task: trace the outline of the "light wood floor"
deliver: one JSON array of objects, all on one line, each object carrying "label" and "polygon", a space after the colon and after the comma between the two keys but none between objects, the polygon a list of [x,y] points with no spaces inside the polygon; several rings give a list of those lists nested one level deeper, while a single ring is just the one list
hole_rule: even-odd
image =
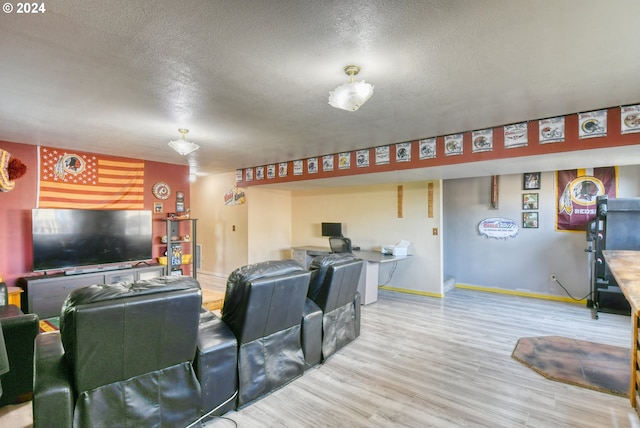
[{"label": "light wood floor", "polygon": [[[556,335],[627,347],[630,341],[630,317],[600,313],[600,320],[593,320],[589,310],[581,305],[458,289],[453,289],[442,299],[381,291],[379,302],[362,308],[362,332],[358,339],[340,351],[321,366],[312,369],[290,384],[243,409],[226,415],[243,428],[264,427],[536,427],[640,427],[638,417],[627,399],[549,380],[510,357],[519,337]],[[0,427],[31,427],[31,403],[0,408]],[[205,425],[209,428],[231,427],[232,423],[226,420],[212,420]],[[204,285],[209,278],[198,276]]]}]

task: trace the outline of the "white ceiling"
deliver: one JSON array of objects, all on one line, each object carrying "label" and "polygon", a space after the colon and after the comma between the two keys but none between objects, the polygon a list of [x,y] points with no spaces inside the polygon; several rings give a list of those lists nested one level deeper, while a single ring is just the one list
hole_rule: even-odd
[{"label": "white ceiling", "polygon": [[[178,127],[189,128],[188,138],[202,146],[190,160],[200,173],[220,173],[242,168],[454,133],[529,120],[640,102],[640,0],[445,1],[327,0],[252,1],[244,0],[137,1],[123,0],[59,0],[44,3],[47,11],[38,15],[0,14],[0,140],[60,147],[186,165],[188,160],[169,149],[166,142],[179,137]],[[349,113],[327,105],[328,92],[347,80],[342,68],[350,63],[362,66],[359,78],[375,85],[374,95],[359,111]],[[430,172],[444,178],[554,168],[546,157],[434,169]],[[580,154],[586,163],[613,164],[640,163],[639,145],[626,148]],[[417,171],[408,171],[400,179],[410,179]],[[381,179],[374,174],[364,180]]]}]

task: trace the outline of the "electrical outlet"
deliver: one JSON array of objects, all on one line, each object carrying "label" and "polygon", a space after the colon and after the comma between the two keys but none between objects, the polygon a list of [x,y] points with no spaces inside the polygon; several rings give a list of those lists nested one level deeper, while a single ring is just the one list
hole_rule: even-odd
[{"label": "electrical outlet", "polygon": [[555,274],[551,274],[550,278],[551,278],[552,281],[557,281],[557,276]]}]

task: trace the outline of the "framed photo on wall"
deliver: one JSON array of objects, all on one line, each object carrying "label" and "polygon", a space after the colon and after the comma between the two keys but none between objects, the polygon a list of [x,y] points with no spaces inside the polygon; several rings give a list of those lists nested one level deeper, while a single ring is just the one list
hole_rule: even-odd
[{"label": "framed photo on wall", "polygon": [[523,195],[523,209],[526,210],[537,210],[538,208],[538,198],[539,194],[537,193],[526,193],[524,194]]},{"label": "framed photo on wall", "polygon": [[163,203],[161,202],[155,202],[154,205],[154,213],[162,213],[163,211]]},{"label": "framed photo on wall", "polygon": [[523,212],[523,228],[538,228],[538,212]]},{"label": "framed photo on wall", "polygon": [[539,172],[532,173],[523,173],[523,190],[533,190],[540,189],[541,173]]}]

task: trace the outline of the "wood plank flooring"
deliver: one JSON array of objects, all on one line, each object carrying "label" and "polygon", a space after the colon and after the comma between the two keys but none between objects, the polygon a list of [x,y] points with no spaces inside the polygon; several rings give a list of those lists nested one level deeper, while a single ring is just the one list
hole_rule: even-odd
[{"label": "wood plank flooring", "polygon": [[[241,427],[547,427],[640,427],[640,423],[628,399],[548,380],[510,357],[519,337],[557,335],[619,346],[630,347],[630,319],[624,315],[601,314],[599,320],[592,320],[589,309],[581,305],[458,289],[453,289],[442,299],[409,295],[380,290],[379,302],[362,308],[362,335],[320,367],[312,369],[285,387],[241,410],[226,414]],[[217,420],[206,423],[208,428],[233,426],[229,421]]]},{"label": "wood plank flooring", "polygon": [[[582,305],[459,289],[453,289],[443,298],[422,297],[381,290],[377,303],[362,307],[362,331],[360,337],[332,357],[323,365],[307,371],[304,375],[277,391],[239,411],[226,414],[242,428],[265,427],[498,427],[640,427],[640,422],[628,399],[549,380],[510,357],[519,337],[555,335],[625,347],[630,347],[630,317],[601,313],[599,320],[593,320],[589,309]],[[30,402],[15,409],[0,408],[0,426],[30,427]],[[205,423],[207,428],[232,427],[233,422],[218,419]],[[219,290],[224,280],[210,284],[207,277],[198,277],[203,284]]]}]

